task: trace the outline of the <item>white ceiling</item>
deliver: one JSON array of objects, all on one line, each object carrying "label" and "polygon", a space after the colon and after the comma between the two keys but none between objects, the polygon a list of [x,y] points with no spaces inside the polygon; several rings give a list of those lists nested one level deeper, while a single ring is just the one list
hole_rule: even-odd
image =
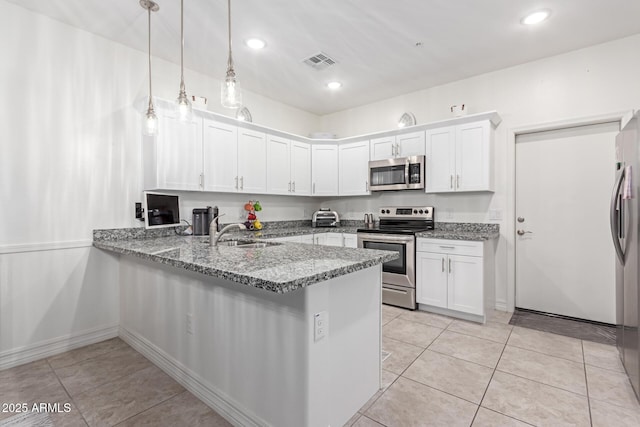
[{"label": "white ceiling", "polygon": [[[244,88],[316,114],[325,114],[449,82],[634,34],[640,33],[640,0],[281,0],[243,0],[232,2],[232,26],[237,77]],[[8,0],[18,5],[146,52],[146,12],[136,0]],[[224,77],[226,66],[226,0],[185,0],[185,66],[219,79]],[[179,0],[157,0],[161,10],[152,16],[152,52],[160,57],[179,64]],[[329,54],[338,64],[318,72],[302,63],[303,59],[320,51]],[[552,9],[552,17],[538,27],[526,27],[519,22],[526,13],[541,8]],[[252,36],[259,36],[268,42],[267,48],[261,51],[251,51],[241,41]],[[343,82],[343,89],[333,92],[324,86],[333,79]]]}]

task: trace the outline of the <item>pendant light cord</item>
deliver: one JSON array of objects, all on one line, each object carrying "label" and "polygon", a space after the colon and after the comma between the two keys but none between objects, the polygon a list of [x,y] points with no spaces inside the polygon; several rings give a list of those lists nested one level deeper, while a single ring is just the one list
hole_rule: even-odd
[{"label": "pendant light cord", "polygon": [[184,23],[183,10],[184,10],[183,6],[184,0],[181,0],[181,76],[180,91],[185,93],[184,74],[183,54],[184,52]]},{"label": "pendant light cord", "polygon": [[232,50],[231,31],[231,0],[228,0],[228,44],[229,48],[228,65],[227,75],[231,75],[235,74],[233,68]]},{"label": "pendant light cord", "polygon": [[146,10],[148,10],[148,57],[149,79],[149,109],[153,111],[152,94],[152,87],[151,64],[151,6]]}]

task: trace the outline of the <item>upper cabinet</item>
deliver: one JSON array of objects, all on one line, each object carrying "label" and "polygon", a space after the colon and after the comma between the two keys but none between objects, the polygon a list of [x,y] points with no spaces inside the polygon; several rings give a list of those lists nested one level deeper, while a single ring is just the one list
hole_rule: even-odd
[{"label": "upper cabinet", "polygon": [[266,162],[267,150],[266,137],[264,133],[248,129],[239,128],[238,131],[238,149],[237,153],[238,165],[238,191],[248,193],[266,193]]},{"label": "upper cabinet", "polygon": [[267,135],[267,145],[266,166],[267,172],[266,183],[267,187],[265,191],[269,194],[310,195],[311,191],[311,148],[309,144],[289,140],[271,135]]},{"label": "upper cabinet", "polygon": [[493,191],[492,151],[493,127],[489,119],[476,122],[466,123],[458,125],[432,129],[426,131],[426,169],[427,177],[425,190],[427,193],[446,192],[481,191]]},{"label": "upper cabinet", "polygon": [[173,111],[158,110],[159,129],[158,138],[145,138],[144,142],[145,162],[144,181],[146,189],[193,190],[201,190],[202,174],[202,118],[194,115],[191,121],[184,123],[175,118]]},{"label": "upper cabinet", "polygon": [[237,127],[212,120],[208,118],[204,120],[204,128],[203,149],[204,157],[203,180],[203,190],[208,191],[235,192],[238,188],[238,158]]},{"label": "upper cabinet", "polygon": [[334,196],[338,195],[338,144],[314,144],[312,147],[312,195],[319,196]]},{"label": "upper cabinet", "polygon": [[418,131],[399,135],[380,138],[375,138],[370,140],[370,146],[371,160],[380,160],[397,157],[407,157],[425,154],[425,131]]},{"label": "upper cabinet", "polygon": [[370,145],[368,141],[357,142],[339,145],[339,169],[338,173],[339,183],[339,195],[365,195],[370,194],[369,187],[368,166]]}]

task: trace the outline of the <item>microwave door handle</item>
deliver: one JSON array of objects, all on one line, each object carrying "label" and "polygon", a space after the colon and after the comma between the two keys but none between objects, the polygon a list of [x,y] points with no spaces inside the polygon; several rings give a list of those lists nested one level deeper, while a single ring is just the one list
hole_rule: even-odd
[{"label": "microwave door handle", "polygon": [[625,263],[625,256],[620,241],[620,229],[621,223],[618,211],[618,205],[621,211],[623,208],[622,200],[619,196],[625,176],[624,167],[623,167],[617,177],[613,188],[610,205],[610,224],[611,234],[614,246],[618,259],[623,266]]},{"label": "microwave door handle", "polygon": [[405,185],[409,186],[410,181],[409,180],[410,162],[408,158],[407,158],[405,166]]}]

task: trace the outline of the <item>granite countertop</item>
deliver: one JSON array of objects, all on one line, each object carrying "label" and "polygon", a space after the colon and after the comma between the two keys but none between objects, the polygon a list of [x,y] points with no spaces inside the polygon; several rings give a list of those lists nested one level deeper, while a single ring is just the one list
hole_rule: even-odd
[{"label": "granite countertop", "polygon": [[498,239],[500,235],[498,224],[466,223],[437,223],[434,230],[417,233],[415,237],[422,238],[429,238],[474,241],[486,241]]},{"label": "granite countertop", "polygon": [[136,229],[121,229],[117,230],[94,230],[94,247],[122,254],[131,255],[215,277],[277,293],[285,293],[386,262],[398,258],[396,252],[291,243],[283,243],[263,248],[244,248],[223,246],[209,247],[209,236],[182,236],[166,232],[147,234]]}]

